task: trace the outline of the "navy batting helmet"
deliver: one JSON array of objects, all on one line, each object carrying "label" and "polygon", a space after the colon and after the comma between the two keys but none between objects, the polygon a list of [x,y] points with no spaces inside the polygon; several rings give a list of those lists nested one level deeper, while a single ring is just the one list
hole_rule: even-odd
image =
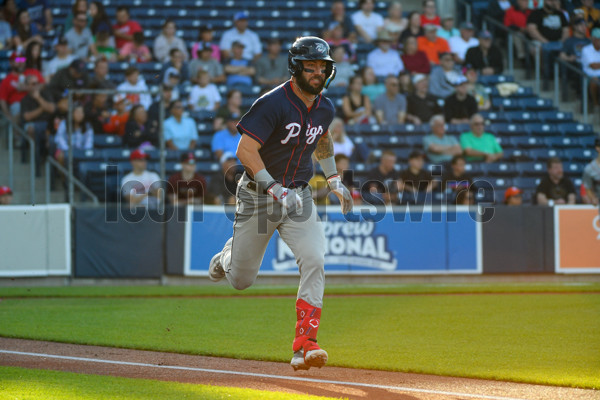
[{"label": "navy batting helmet", "polygon": [[294,42],[289,51],[288,58],[288,69],[292,76],[299,76],[303,69],[303,64],[298,61],[309,60],[325,60],[327,65],[326,70],[326,80],[325,89],[335,76],[335,66],[333,65],[335,62],[330,55],[330,48],[327,42],[320,38],[312,36],[308,36],[299,38]]}]

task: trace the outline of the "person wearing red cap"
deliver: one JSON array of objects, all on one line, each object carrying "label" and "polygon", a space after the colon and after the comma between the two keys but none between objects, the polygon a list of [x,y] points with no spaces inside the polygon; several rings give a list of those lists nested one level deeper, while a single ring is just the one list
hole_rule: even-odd
[{"label": "person wearing red cap", "polygon": [[147,155],[143,150],[137,149],[130,153],[130,160],[132,167],[132,171],[125,175],[121,183],[121,190],[123,197],[132,207],[137,206],[143,206],[154,209],[158,208],[162,196],[161,184],[159,175],[154,172],[147,170]]},{"label": "person wearing red cap", "polygon": [[181,171],[170,176],[168,180],[167,192],[168,198],[171,204],[175,205],[202,204],[206,195],[207,182],[203,176],[196,172],[196,160],[193,152],[182,153],[180,160],[181,162]]},{"label": "person wearing red cap", "polygon": [[510,206],[521,206],[522,204],[522,190],[515,186],[513,186],[506,189],[504,196],[504,204]]},{"label": "person wearing red cap", "polygon": [[38,70],[34,69],[26,69],[25,64],[26,58],[22,55],[14,51],[9,58],[11,70],[2,81],[0,84],[0,109],[7,115],[12,116],[13,120],[17,123],[21,111],[20,104],[21,100],[27,95],[31,88],[27,83],[27,76],[34,75],[37,77],[37,83],[45,83],[44,78]]},{"label": "person wearing red cap", "polygon": [[9,205],[12,203],[13,193],[9,186],[0,186],[0,205]]}]

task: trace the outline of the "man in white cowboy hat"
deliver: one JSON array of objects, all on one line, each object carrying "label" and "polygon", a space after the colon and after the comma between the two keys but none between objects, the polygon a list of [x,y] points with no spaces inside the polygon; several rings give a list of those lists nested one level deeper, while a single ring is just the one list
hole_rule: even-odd
[{"label": "man in white cowboy hat", "polygon": [[367,57],[367,66],[372,67],[374,72],[377,77],[386,77],[390,75],[396,76],[404,69],[404,65],[397,51],[391,48],[392,39],[387,31],[380,31],[375,41],[377,48],[370,52]]}]

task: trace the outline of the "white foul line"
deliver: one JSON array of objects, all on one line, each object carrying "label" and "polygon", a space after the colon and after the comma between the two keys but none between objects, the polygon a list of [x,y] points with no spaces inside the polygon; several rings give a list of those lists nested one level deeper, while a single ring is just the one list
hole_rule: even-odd
[{"label": "white foul line", "polygon": [[284,376],[245,372],[177,366],[161,365],[153,364],[88,358],[56,355],[5,350],[0,350],[0,353],[28,356],[60,359],[98,363],[146,367],[164,369],[180,370],[220,374],[237,375],[262,378],[308,382],[315,383],[322,383],[348,386],[352,386],[399,391],[463,397],[490,400],[526,400],[524,399],[463,393],[431,390],[405,387],[354,382],[327,380],[303,377]]}]

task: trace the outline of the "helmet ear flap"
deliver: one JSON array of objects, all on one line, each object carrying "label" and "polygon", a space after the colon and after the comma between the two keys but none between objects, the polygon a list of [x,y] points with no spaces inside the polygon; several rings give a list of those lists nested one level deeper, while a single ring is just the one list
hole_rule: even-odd
[{"label": "helmet ear flap", "polygon": [[288,58],[288,70],[292,76],[296,77],[300,75],[303,69],[303,64],[297,60],[290,54]]}]

